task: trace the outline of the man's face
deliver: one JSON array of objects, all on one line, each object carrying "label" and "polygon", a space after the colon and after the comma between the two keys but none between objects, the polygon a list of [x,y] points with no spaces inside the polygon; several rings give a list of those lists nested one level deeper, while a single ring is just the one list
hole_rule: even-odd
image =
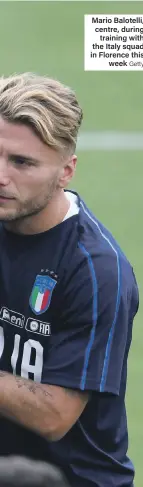
[{"label": "man's face", "polygon": [[71,164],[63,164],[63,159],[56,151],[50,148],[39,139],[30,128],[20,124],[10,123],[0,117],[0,197],[2,196],[10,199],[0,199],[0,220],[6,222],[14,221],[35,215],[47,207],[51,201],[62,187],[62,184],[66,186],[73,175],[75,164],[74,155]]}]

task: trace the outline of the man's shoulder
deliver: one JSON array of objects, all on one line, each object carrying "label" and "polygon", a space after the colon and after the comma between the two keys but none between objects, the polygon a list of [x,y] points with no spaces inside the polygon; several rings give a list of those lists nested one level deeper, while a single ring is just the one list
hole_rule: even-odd
[{"label": "man's shoulder", "polygon": [[78,233],[76,236],[74,243],[74,253],[71,245],[69,253],[73,252],[68,261],[67,276],[75,282],[76,278],[84,283],[84,280],[89,277],[90,281],[96,280],[98,285],[98,289],[102,289],[106,282],[107,286],[109,281],[112,282],[112,289],[118,285],[119,287],[122,282],[122,289],[131,289],[136,283],[132,265],[128,258],[120,246],[120,245],[112,233],[94,214],[86,205],[84,201],[80,199],[80,208],[78,222]]},{"label": "man's shoulder", "polygon": [[131,264],[116,238],[113,234],[94,214],[85,204],[82,200],[81,205],[81,210],[80,214],[82,233],[81,231],[80,241],[90,255],[96,259],[101,261],[101,260],[109,262],[109,266],[114,265],[119,259],[123,266],[131,268]]}]

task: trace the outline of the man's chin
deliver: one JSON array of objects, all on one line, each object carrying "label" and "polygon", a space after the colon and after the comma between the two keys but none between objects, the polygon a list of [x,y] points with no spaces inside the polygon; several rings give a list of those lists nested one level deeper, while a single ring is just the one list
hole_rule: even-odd
[{"label": "man's chin", "polygon": [[13,213],[1,211],[1,207],[0,209],[0,221],[3,222],[11,222],[17,220],[17,215],[15,214],[11,214]]}]

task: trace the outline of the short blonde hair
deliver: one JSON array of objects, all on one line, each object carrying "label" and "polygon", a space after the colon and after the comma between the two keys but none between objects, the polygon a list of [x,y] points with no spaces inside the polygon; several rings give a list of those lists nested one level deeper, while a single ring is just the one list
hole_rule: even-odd
[{"label": "short blonde hair", "polygon": [[42,141],[52,148],[58,151],[62,151],[66,149],[74,151],[76,146],[78,131],[82,121],[83,115],[82,110],[79,105],[73,90],[60,82],[54,79],[32,73],[22,73],[0,78],[0,115],[10,122],[17,123],[22,123],[32,128]]}]

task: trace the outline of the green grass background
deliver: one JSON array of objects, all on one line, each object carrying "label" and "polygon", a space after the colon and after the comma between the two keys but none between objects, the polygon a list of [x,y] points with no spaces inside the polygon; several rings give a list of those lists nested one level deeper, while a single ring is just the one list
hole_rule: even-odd
[{"label": "green grass background", "polygon": [[[34,71],[54,77],[71,86],[75,89],[84,112],[83,130],[108,130],[143,131],[143,72],[84,72],[83,36],[84,32],[84,14],[106,13],[131,14],[143,14],[143,2],[95,2],[47,2],[26,2],[16,1],[4,2],[0,1],[0,75],[26,71]],[[142,255],[143,233],[142,215],[143,199],[142,185],[143,171],[143,151],[120,151],[108,152],[96,151],[94,152],[79,152],[76,176],[71,186],[78,190],[88,205],[94,212],[113,233],[133,264],[140,290],[140,309],[134,325],[132,348],[130,353],[128,371],[127,404],[129,432],[129,452],[135,464],[136,470],[136,487],[142,487],[142,455],[143,433],[142,419],[143,411],[143,388],[142,384],[143,364],[143,345],[142,332],[143,310],[143,259]]]}]

